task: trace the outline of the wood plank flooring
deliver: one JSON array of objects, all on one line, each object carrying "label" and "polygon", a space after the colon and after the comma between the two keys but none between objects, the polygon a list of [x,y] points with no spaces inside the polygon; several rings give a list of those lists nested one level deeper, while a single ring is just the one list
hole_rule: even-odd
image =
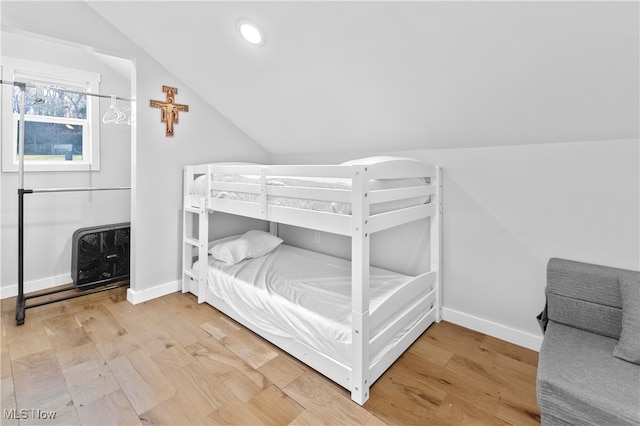
[{"label": "wood plank flooring", "polygon": [[135,306],[126,301],[126,289],[122,288],[27,310],[25,325],[15,326],[15,298],[2,300],[1,361],[1,425],[116,425],[164,424],[177,425],[216,424],[241,425],[452,425],[456,424],[519,425],[540,424],[535,391],[537,353],[446,322],[432,325],[372,387],[370,400],[362,407],[352,402],[345,390],[206,304],[198,305],[194,295],[175,293]]}]

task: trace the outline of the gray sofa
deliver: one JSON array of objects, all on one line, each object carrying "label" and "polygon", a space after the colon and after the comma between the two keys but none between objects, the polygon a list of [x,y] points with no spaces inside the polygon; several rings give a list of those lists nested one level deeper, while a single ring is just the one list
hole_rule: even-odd
[{"label": "gray sofa", "polygon": [[640,273],[632,271],[559,259],[550,259],[547,269],[546,308],[539,318],[544,331],[543,343],[540,351],[537,378],[537,398],[543,425],[640,425],[640,324]]}]

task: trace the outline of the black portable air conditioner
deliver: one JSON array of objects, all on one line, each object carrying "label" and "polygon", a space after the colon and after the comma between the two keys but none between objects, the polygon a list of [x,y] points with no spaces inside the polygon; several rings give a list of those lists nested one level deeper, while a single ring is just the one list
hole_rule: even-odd
[{"label": "black portable air conditioner", "polygon": [[72,240],[72,256],[71,277],[76,287],[86,289],[129,279],[130,248],[130,222],[82,228],[74,232]]}]

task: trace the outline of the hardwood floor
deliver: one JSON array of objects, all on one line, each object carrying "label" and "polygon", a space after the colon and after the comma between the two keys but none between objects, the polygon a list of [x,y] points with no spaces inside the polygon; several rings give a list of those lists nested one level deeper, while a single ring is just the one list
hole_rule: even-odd
[{"label": "hardwood floor", "polygon": [[540,424],[535,391],[537,353],[446,322],[432,325],[372,387],[370,400],[362,407],[352,402],[347,391],[205,304],[198,305],[193,295],[176,293],[135,306],[126,301],[126,288],[29,309],[24,326],[15,326],[15,298],[2,300],[1,379],[2,424],[90,425],[189,424],[284,425],[350,424],[357,425]]}]

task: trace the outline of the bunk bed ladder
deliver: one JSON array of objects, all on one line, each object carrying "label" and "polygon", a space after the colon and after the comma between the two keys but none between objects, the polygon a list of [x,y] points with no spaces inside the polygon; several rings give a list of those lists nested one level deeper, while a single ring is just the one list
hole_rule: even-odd
[{"label": "bunk bed ladder", "polygon": [[190,194],[190,187],[194,179],[193,172],[193,167],[185,167],[183,171],[183,192],[184,196],[183,205],[183,226],[182,233],[183,237],[182,258],[182,292],[185,293],[190,290],[190,283],[193,278],[197,280],[197,276],[192,269],[193,255],[194,247],[197,247],[198,241],[193,237],[194,221],[194,215],[199,213],[199,209],[191,207],[187,194]]},{"label": "bunk bed ladder", "polygon": [[[191,207],[186,203],[183,209],[183,266],[182,289],[183,294],[190,291],[192,280],[198,282],[198,303],[205,302],[208,262],[208,212],[206,208],[206,198],[200,198],[199,208]],[[198,234],[194,235],[195,217],[198,217]],[[192,267],[194,260],[201,260],[197,270]],[[194,248],[197,249],[197,257],[194,257]]]}]

